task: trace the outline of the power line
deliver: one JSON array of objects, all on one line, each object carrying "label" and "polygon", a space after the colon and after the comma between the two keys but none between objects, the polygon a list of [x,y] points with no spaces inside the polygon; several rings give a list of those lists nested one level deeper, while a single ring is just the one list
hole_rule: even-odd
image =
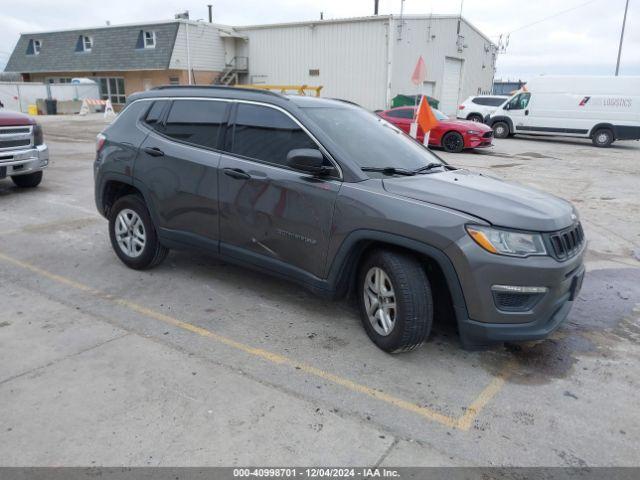
[{"label": "power line", "polygon": [[507,33],[509,34],[514,33],[546,21],[552,19],[583,7],[600,0],[590,0],[583,3],[562,11],[558,12],[554,14],[531,23],[523,25]]}]

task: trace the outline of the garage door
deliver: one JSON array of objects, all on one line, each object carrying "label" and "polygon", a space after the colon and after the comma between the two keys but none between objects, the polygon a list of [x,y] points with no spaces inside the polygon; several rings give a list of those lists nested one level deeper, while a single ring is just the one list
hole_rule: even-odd
[{"label": "garage door", "polygon": [[455,115],[459,101],[458,97],[460,85],[462,68],[462,60],[450,58],[446,58],[444,71],[442,91],[440,102],[440,110],[447,115]]}]

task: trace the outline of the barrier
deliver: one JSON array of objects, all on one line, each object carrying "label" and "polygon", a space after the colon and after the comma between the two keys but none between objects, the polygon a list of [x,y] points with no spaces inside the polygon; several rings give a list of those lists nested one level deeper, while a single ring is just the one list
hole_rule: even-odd
[{"label": "barrier", "polygon": [[84,99],[80,110],[79,115],[87,115],[90,111],[89,106],[105,106],[104,115],[105,119],[111,116],[115,116],[115,112],[110,99],[105,100],[97,99]]}]

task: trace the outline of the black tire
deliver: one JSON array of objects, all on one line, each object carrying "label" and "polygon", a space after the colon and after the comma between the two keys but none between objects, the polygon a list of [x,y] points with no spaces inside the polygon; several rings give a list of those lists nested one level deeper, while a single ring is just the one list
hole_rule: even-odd
[{"label": "black tire", "polygon": [[592,135],[592,141],[595,146],[605,148],[610,146],[615,140],[613,131],[608,128],[598,128]]},{"label": "black tire", "polygon": [[[423,266],[416,258],[408,254],[386,250],[376,250],[369,255],[360,266],[358,277],[358,293],[361,318],[365,330],[372,341],[381,349],[390,353],[409,351],[422,344],[427,338],[430,332],[433,320],[433,302],[430,284]],[[372,294],[370,290],[365,291],[375,273],[371,273],[374,268],[382,269],[391,285],[395,307],[393,310],[394,322],[388,333],[382,334],[375,330],[382,328],[382,324],[376,319],[378,311],[372,316],[375,320],[370,320],[364,293]]]},{"label": "black tire", "polygon": [[492,128],[494,132],[494,138],[499,138],[501,139],[506,138],[510,135],[510,131],[509,126],[506,122],[498,121],[498,122],[493,123]]},{"label": "black tire", "polygon": [[11,176],[12,180],[16,186],[23,188],[34,188],[38,186],[41,182],[43,177],[43,171],[39,171],[30,174]]},{"label": "black tire", "polygon": [[[109,226],[109,233],[112,246],[116,254],[124,264],[133,269],[140,270],[152,268],[161,263],[166,257],[169,250],[160,244],[155,227],[143,199],[137,195],[128,195],[122,197],[116,201],[110,211]],[[133,255],[128,255],[120,245],[116,236],[116,222],[118,222],[120,213],[126,210],[133,212],[138,216],[143,228],[142,232],[145,237],[144,246],[137,252]]]},{"label": "black tire", "polygon": [[475,122],[483,123],[484,119],[483,118],[480,114],[477,114],[473,113],[475,114],[470,114],[467,118],[467,120]]},{"label": "black tire", "polygon": [[463,151],[464,147],[464,138],[460,133],[456,132],[447,132],[443,137],[441,143],[445,151],[453,153],[459,153]]}]

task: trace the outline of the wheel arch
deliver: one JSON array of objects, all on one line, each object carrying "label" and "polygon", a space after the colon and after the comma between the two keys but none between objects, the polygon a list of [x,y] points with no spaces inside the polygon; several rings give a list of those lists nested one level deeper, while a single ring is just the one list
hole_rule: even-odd
[{"label": "wheel arch", "polygon": [[589,133],[589,138],[593,138],[594,135],[597,130],[600,129],[604,128],[609,129],[612,133],[614,141],[616,139],[615,134],[615,130],[614,126],[610,123],[606,122],[601,122],[592,127],[592,128]]},{"label": "wheel arch", "polygon": [[469,317],[461,285],[455,267],[447,255],[439,248],[401,236],[377,231],[359,230],[352,233],[344,240],[335,257],[329,271],[328,281],[338,297],[351,296],[356,290],[357,273],[360,265],[368,253],[376,249],[385,249],[398,251],[412,255],[422,262],[426,269],[434,291],[434,305],[436,317],[440,318],[442,314],[451,313],[456,319],[459,325]]},{"label": "wheel arch", "polygon": [[514,133],[514,128],[512,120],[509,117],[505,116],[499,116],[495,117],[492,117],[489,122],[489,126],[493,127],[494,124],[498,122],[503,122],[507,124],[509,129],[510,134]]},{"label": "wheel arch", "polygon": [[108,218],[112,207],[118,199],[124,196],[132,194],[136,194],[140,196],[144,199],[142,192],[138,189],[127,179],[113,177],[105,180],[102,185],[100,199],[100,203],[98,206],[103,215]]}]

